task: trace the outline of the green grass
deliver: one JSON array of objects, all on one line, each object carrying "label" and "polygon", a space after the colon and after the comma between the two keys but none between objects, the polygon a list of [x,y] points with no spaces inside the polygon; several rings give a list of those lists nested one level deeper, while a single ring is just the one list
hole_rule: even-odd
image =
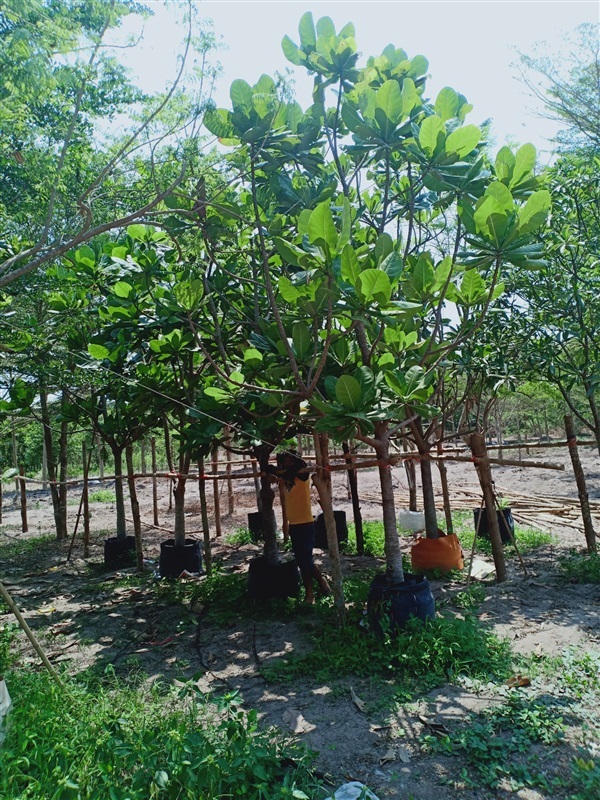
[{"label": "green grass", "polygon": [[99,489],[89,493],[89,503],[107,503],[115,501],[115,495],[113,490],[107,489]]},{"label": "green grass", "polygon": [[254,543],[253,535],[247,527],[240,527],[225,537],[226,544],[234,546],[241,546]]},{"label": "green grass", "polygon": [[9,735],[0,752],[0,797],[18,800],[145,800],[152,798],[191,800],[241,796],[255,800],[312,797],[318,789],[306,750],[278,734],[259,728],[256,711],[244,712],[235,693],[218,699],[201,695],[193,683],[176,690],[156,683],[150,688],[115,680],[109,672],[103,681],[91,680],[88,684],[68,681],[68,696],[45,674],[33,674],[29,671],[8,676],[14,704]]},{"label": "green grass", "polygon": [[600,759],[585,748],[571,745],[572,740],[583,741],[587,747],[600,745],[600,726],[596,710],[600,701],[600,652],[583,652],[578,648],[568,648],[559,656],[523,657],[517,665],[518,669],[532,678],[532,687],[526,690],[511,690],[503,702],[469,716],[462,725],[440,739],[427,734],[422,737],[423,748],[430,753],[452,756],[455,766],[454,783],[476,789],[483,788],[516,792],[525,787],[541,790],[548,797],[570,800],[596,800],[600,795]]},{"label": "green grass", "polygon": [[44,535],[34,537],[22,538],[0,539],[0,560],[5,559],[12,559],[35,553],[49,545],[57,542],[56,535],[50,534],[42,534]]},{"label": "green grass", "polygon": [[566,580],[573,583],[590,584],[600,584],[600,555],[596,554],[578,554],[574,552],[560,564],[560,569]]}]

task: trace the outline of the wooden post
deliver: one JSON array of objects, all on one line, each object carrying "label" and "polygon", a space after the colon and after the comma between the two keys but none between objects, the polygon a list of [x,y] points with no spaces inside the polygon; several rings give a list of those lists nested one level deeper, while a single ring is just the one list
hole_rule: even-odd
[{"label": "wooden post", "polygon": [[21,463],[19,466],[19,475],[21,476],[20,484],[20,500],[21,508],[22,530],[23,533],[28,532],[27,507],[26,486],[24,467]]},{"label": "wooden post", "polygon": [[[231,478],[232,471],[231,458],[231,452],[227,447],[226,452],[226,458],[227,462],[226,467],[226,473],[228,477],[227,482],[228,506],[228,514],[231,515],[235,512],[235,497],[233,489],[233,484]],[[230,428],[227,428],[225,442],[229,447],[231,444],[231,435]]]},{"label": "wooden post", "polygon": [[506,565],[496,510],[496,500],[493,488],[493,481],[491,469],[487,454],[484,435],[479,433],[473,433],[468,438],[483,494],[488,520],[492,550],[496,572],[496,579],[498,583],[503,582],[507,579]]},{"label": "wooden post", "polygon": [[48,488],[47,479],[48,481],[47,456],[45,436],[42,440],[42,489],[45,490]]},{"label": "wooden post", "polygon": [[279,495],[282,513],[282,522],[283,540],[285,544],[288,540],[289,536],[289,522],[287,514],[286,499],[286,493],[285,488],[282,482],[280,480],[279,485]]},{"label": "wooden post", "polygon": [[153,522],[155,526],[159,526],[158,505],[158,487],[156,474],[157,472],[156,449],[156,441],[155,437],[151,437],[151,453],[152,475],[152,488],[153,510]]},{"label": "wooden post", "polygon": [[[221,537],[222,533],[221,522],[219,486],[219,481],[215,479],[212,481],[213,489],[214,519],[215,519],[215,533],[216,537]],[[218,474],[218,444],[215,442],[212,447],[212,468],[213,474]]]},{"label": "wooden post", "polygon": [[146,444],[145,439],[142,439],[140,445],[141,472],[144,475],[146,475]]},{"label": "wooden post", "polygon": [[96,437],[96,441],[98,456],[99,478],[102,483],[104,480],[104,464],[103,449],[102,442],[98,434]]},{"label": "wooden post", "polygon": [[204,462],[202,457],[198,463],[198,483],[201,512],[202,527],[204,548],[203,549],[204,566],[207,575],[210,575],[212,571],[212,555],[206,496],[206,484]]},{"label": "wooden post", "polygon": [[[13,416],[11,419],[11,433],[12,445],[13,467],[15,470],[19,470],[18,457],[17,443],[16,436],[16,431],[15,420]],[[19,492],[21,482],[15,477],[15,491]]]},{"label": "wooden post", "polygon": [[[453,534],[453,524],[449,490],[446,465],[442,458],[437,461],[439,472],[443,498],[444,512],[446,524],[447,534]],[[437,450],[438,456],[443,456],[443,441],[442,443],[443,431],[442,427],[437,429]]]},{"label": "wooden post", "polygon": [[[357,474],[356,469],[352,468],[347,471],[348,481],[352,502],[357,551],[357,555],[364,555],[364,535],[360,502],[357,485]],[[349,466],[354,467],[354,460],[352,457],[350,447],[348,442],[343,442],[342,446],[346,461]]]},{"label": "wooden post", "polygon": [[136,549],[137,568],[140,573],[144,571],[144,560],[140,511],[139,502],[137,496],[135,481],[135,474],[133,460],[133,445],[129,443],[126,447],[127,478],[134,530]]},{"label": "wooden post", "polygon": [[0,525],[2,522],[2,516],[3,496],[3,483],[1,477],[0,478]]},{"label": "wooden post", "polygon": [[592,521],[590,510],[588,493],[584,474],[577,447],[577,441],[572,417],[565,414],[564,419],[567,441],[577,486],[587,547],[589,553],[597,553],[596,536]]},{"label": "wooden post", "polygon": [[[415,461],[412,459],[408,459],[404,461],[405,469],[409,491],[409,510],[414,512],[418,511]],[[409,447],[406,438],[402,438],[403,452],[409,452]]]},{"label": "wooden post", "polygon": [[332,502],[331,481],[328,446],[328,434],[315,434],[314,438],[316,461],[316,470],[313,480],[318,492],[321,506],[323,512],[332,574],[332,586],[334,601],[339,623],[343,624],[345,617],[345,600],[344,596],[342,574],[336,525]]},{"label": "wooden post", "polygon": [[260,486],[259,470],[256,458],[251,458],[251,463],[254,482],[256,495],[257,509],[258,511],[262,511],[261,485]]},{"label": "wooden post", "polygon": [[89,507],[89,491],[88,487],[89,469],[90,464],[87,455],[87,450],[85,440],[82,444],[83,482],[82,494],[83,506],[84,536],[83,534],[84,558],[88,558],[90,554],[90,530]]}]

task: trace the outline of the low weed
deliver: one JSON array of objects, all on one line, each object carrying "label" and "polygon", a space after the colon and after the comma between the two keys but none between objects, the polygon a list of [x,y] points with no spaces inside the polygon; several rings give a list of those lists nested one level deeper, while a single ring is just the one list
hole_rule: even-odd
[{"label": "low weed", "polygon": [[244,712],[235,693],[219,698],[204,697],[192,683],[176,690],[155,684],[150,688],[133,687],[121,684],[109,676],[90,685],[68,682],[68,697],[44,674],[22,673],[15,675],[10,687],[14,702],[9,736],[0,751],[0,797],[26,800],[144,800],[161,797],[185,800],[201,797],[212,800],[223,797],[284,800],[312,796],[319,788],[310,768],[310,758],[303,749],[274,732],[259,728],[256,711]]},{"label": "low weed", "polygon": [[557,745],[564,736],[565,728],[563,721],[553,708],[540,701],[513,692],[502,706],[492,707],[470,717],[464,727],[441,739],[429,734],[422,736],[422,746],[426,752],[459,756],[464,765],[460,771],[460,781],[468,786],[496,789],[507,782],[513,791],[526,786],[544,789],[549,789],[549,781],[539,753],[531,751],[535,744]]},{"label": "low weed", "polygon": [[56,536],[51,534],[44,534],[40,536],[23,538],[17,537],[12,537],[6,541],[1,541],[0,546],[0,560],[17,558],[35,553],[48,546],[56,543]]},{"label": "low weed", "polygon": [[107,489],[99,489],[89,493],[89,503],[109,503],[115,501],[115,495],[113,490]]},{"label": "low weed", "polygon": [[245,527],[240,527],[225,537],[226,544],[233,546],[241,546],[254,543],[254,539],[250,530]]},{"label": "low weed", "polygon": [[566,580],[572,583],[591,584],[600,584],[600,555],[596,554],[579,554],[572,552],[560,565],[560,569]]},{"label": "low weed", "polygon": [[415,691],[431,688],[453,679],[460,674],[475,678],[489,679],[494,675],[507,676],[511,668],[511,655],[508,643],[500,640],[470,616],[464,619],[441,615],[424,624],[419,620],[412,620],[398,636],[379,640],[364,627],[350,624],[340,628],[326,621],[311,632],[313,649],[307,654],[282,658],[262,669],[267,680],[286,682],[309,676],[317,680],[327,681],[347,675],[355,675],[360,677],[377,676],[402,680],[406,686],[409,682]]}]

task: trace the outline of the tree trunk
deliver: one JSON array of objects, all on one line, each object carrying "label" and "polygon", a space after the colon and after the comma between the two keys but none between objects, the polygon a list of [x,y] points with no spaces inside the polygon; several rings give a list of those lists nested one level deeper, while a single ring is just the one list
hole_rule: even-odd
[{"label": "tree trunk", "polygon": [[396,513],[391,468],[389,463],[389,435],[387,422],[376,423],[376,438],[374,442],[375,451],[380,462],[379,469],[385,540],[386,578],[389,584],[403,583],[404,575],[402,563],[402,555],[397,528]]},{"label": "tree trunk", "polygon": [[129,444],[126,448],[127,477],[131,508],[136,546],[137,571],[141,573],[144,571],[144,562],[142,536],[140,510],[135,483],[133,457],[133,445]]},{"label": "tree trunk", "polygon": [[263,533],[264,537],[263,554],[267,562],[275,567],[279,562],[279,555],[278,551],[276,529],[274,520],[273,507],[275,495],[268,476],[267,472],[269,464],[269,458],[273,448],[269,445],[264,444],[255,448],[254,454],[259,464],[261,475],[260,479],[261,487],[260,491],[261,509],[263,521]]},{"label": "tree trunk", "polygon": [[[68,491],[66,483],[68,475],[68,423],[64,420],[60,426],[59,449],[59,504],[61,524],[61,538],[67,538],[67,495]],[[60,405],[66,402],[64,392]]]},{"label": "tree trunk", "polygon": [[597,553],[596,536],[592,521],[585,477],[578,453],[576,436],[572,417],[566,414],[564,418],[567,440],[577,486],[587,547],[589,553]]},{"label": "tree trunk", "polygon": [[83,520],[84,527],[83,542],[83,552],[84,558],[88,558],[90,554],[90,523],[89,500],[89,469],[93,448],[93,444],[90,450],[90,454],[88,458],[86,442],[82,441],[82,448],[83,481],[82,492]]},{"label": "tree trunk", "polygon": [[59,492],[57,482],[57,471],[54,456],[52,432],[46,392],[41,390],[39,397],[40,397],[40,410],[42,421],[44,441],[46,450],[48,474],[57,540],[66,538],[67,532],[62,527],[60,507]]},{"label": "tree trunk", "polygon": [[180,458],[180,473],[173,491],[173,495],[175,511],[174,530],[174,545],[183,547],[185,543],[185,495],[186,483],[191,461],[190,455],[186,454]]},{"label": "tree trunk", "polygon": [[414,432],[418,451],[420,456],[426,456],[420,460],[420,468],[422,488],[423,504],[425,521],[426,538],[435,539],[439,537],[432,475],[431,462],[427,457],[430,451],[429,444],[425,439],[420,417],[411,424]]},{"label": "tree trunk", "polygon": [[[214,516],[215,524],[215,534],[218,539],[222,534],[221,523],[221,519],[219,485],[219,480],[213,479],[212,483],[213,491]],[[214,443],[211,449],[212,453],[212,470],[213,474],[218,474],[218,444]]]},{"label": "tree trunk", "polygon": [[42,445],[42,488],[44,491],[48,488],[48,484],[47,453],[45,439],[43,436]]},{"label": "tree trunk", "polygon": [[[364,555],[364,536],[362,518],[357,482],[357,472],[355,468],[348,470],[348,480],[352,502],[357,551],[358,555]],[[342,446],[348,464],[352,467],[353,463],[349,443],[344,441]]]},{"label": "tree trunk", "polygon": [[257,508],[258,511],[262,511],[261,488],[261,484],[259,474],[259,470],[256,459],[252,457],[251,460],[251,464],[253,475],[256,496]]},{"label": "tree trunk", "polygon": [[316,458],[316,471],[314,477],[314,482],[318,492],[321,507],[323,512],[332,574],[332,587],[336,611],[341,625],[345,620],[345,603],[340,555],[337,534],[337,529],[332,502],[331,473],[329,467],[328,438],[327,434],[316,434],[314,438]]},{"label": "tree trunk", "polygon": [[438,441],[437,444],[437,451],[440,458],[437,462],[440,475],[440,480],[442,489],[444,512],[446,524],[446,530],[447,534],[453,534],[453,524],[451,507],[449,490],[446,464],[443,458],[443,445],[442,440],[443,431],[440,427],[437,432]]},{"label": "tree trunk", "polygon": [[[409,493],[409,510],[416,513],[418,509],[415,461],[412,459],[406,459],[404,462],[404,466],[407,478]],[[409,447],[405,437],[402,442],[404,452],[409,452]]]},{"label": "tree trunk", "polygon": [[119,539],[125,539],[127,535],[127,529],[125,515],[125,509],[123,485],[123,447],[112,445],[111,450],[114,459],[115,481],[115,495],[116,517],[116,537]]},{"label": "tree trunk", "polygon": [[204,460],[202,457],[198,463],[198,468],[199,476],[198,483],[202,525],[204,547],[204,551],[203,555],[206,574],[209,575],[212,573],[212,555],[208,515],[206,491],[206,481],[204,477]]},{"label": "tree trunk", "polygon": [[157,470],[156,449],[156,441],[155,437],[151,437],[152,479],[152,487],[153,509],[153,523],[155,526],[159,526],[158,503],[158,487],[156,474]]},{"label": "tree trunk", "polygon": [[498,583],[503,582],[507,579],[506,565],[496,510],[496,506],[491,467],[488,460],[484,435],[476,432],[468,437],[469,443],[476,467],[484,498],[489,527],[492,550],[496,571],[496,578]]}]

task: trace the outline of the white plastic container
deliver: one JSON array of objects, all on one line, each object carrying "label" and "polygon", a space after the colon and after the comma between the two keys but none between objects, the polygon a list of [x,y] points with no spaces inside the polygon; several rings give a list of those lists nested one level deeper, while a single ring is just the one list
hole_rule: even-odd
[{"label": "white plastic container", "polygon": [[415,532],[424,530],[425,526],[425,517],[423,512],[417,512],[405,510],[399,510],[397,520],[399,527],[405,530],[409,530]]}]

